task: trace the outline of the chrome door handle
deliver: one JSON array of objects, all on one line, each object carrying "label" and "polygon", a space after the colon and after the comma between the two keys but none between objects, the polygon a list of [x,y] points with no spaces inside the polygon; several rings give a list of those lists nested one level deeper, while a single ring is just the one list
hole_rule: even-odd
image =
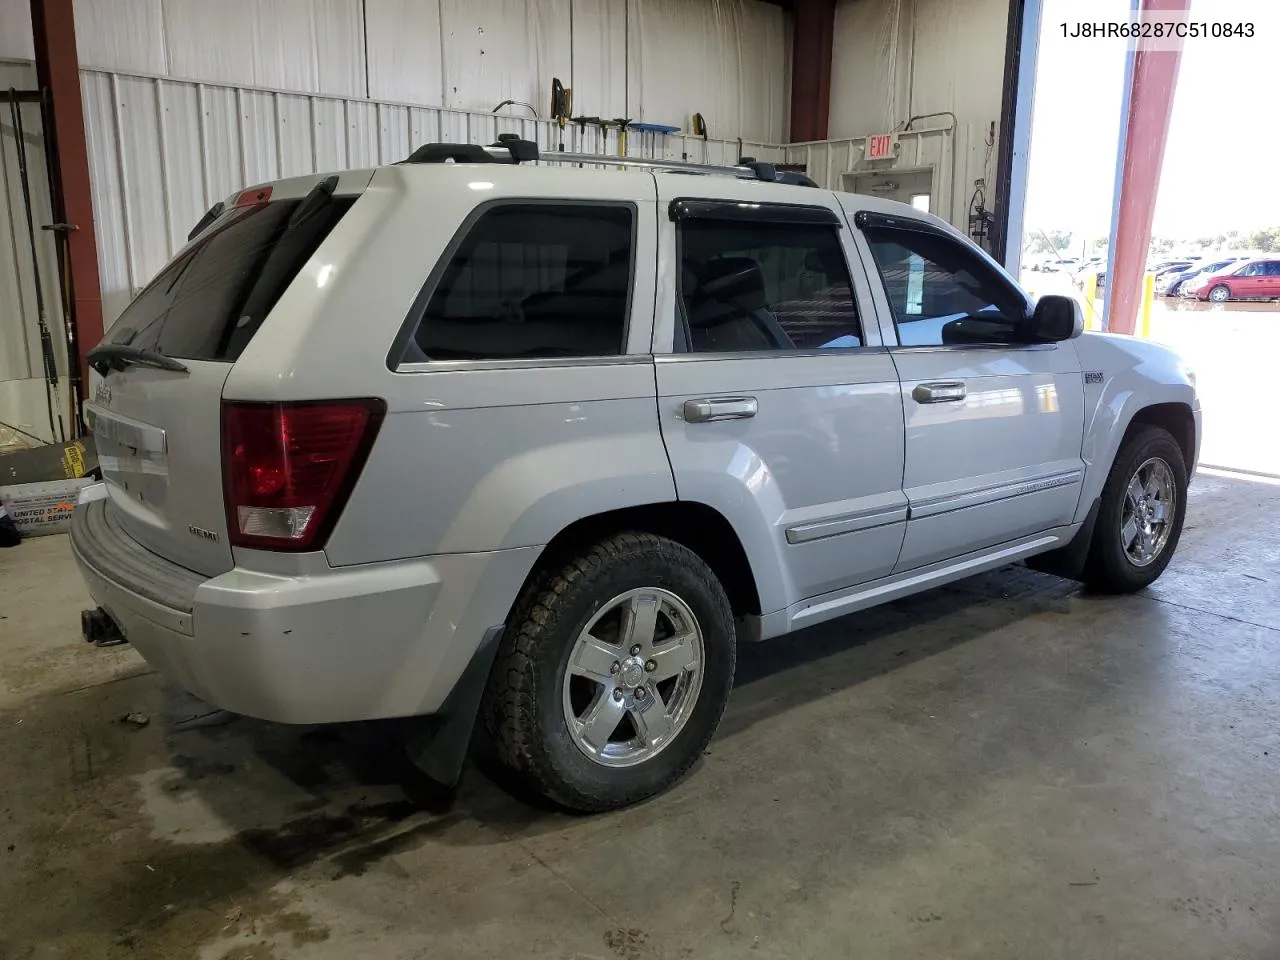
[{"label": "chrome door handle", "polygon": [[753,397],[723,397],[686,400],[683,405],[683,416],[687,422],[708,422],[733,419],[746,419],[754,417],[757,412],[757,400]]},{"label": "chrome door handle", "polygon": [[913,399],[920,404],[963,401],[966,396],[966,388],[964,382],[937,382],[933,383],[923,383],[916,386],[912,392]]}]

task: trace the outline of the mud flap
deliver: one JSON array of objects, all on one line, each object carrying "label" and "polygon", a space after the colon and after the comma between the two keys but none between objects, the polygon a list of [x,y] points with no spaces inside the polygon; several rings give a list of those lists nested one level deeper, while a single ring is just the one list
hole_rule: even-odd
[{"label": "mud flap", "polygon": [[465,762],[486,685],[501,642],[504,627],[500,625],[488,629],[473,656],[438,713],[429,716],[401,721],[401,734],[409,760],[433,781],[451,787],[457,784]]},{"label": "mud flap", "polygon": [[1093,503],[1080,529],[1069,543],[1064,546],[1051,551],[1028,558],[1025,563],[1033,569],[1070,579],[1080,580],[1087,560],[1100,507],[1101,497],[1097,497]]}]

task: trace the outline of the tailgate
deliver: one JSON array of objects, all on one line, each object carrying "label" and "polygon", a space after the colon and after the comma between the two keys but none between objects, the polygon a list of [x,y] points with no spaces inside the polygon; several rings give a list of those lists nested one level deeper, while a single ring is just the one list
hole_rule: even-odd
[{"label": "tailgate", "polygon": [[135,541],[185,568],[212,576],[232,568],[232,552],[228,543],[222,489],[220,447],[220,406],[222,389],[232,364],[188,360],[186,374],[135,366],[111,373],[85,408],[86,419],[98,446],[100,467],[121,526]]},{"label": "tailgate", "polygon": [[213,211],[195,236],[125,310],[91,361],[104,377],[91,402],[85,404],[85,418],[96,439],[102,471],[121,527],[143,546],[181,566],[213,577],[235,565],[227,534],[223,491],[220,418],[223,386],[237,358],[264,323],[276,303],[369,182],[372,171],[353,171],[340,176],[299,178],[249,190]]}]

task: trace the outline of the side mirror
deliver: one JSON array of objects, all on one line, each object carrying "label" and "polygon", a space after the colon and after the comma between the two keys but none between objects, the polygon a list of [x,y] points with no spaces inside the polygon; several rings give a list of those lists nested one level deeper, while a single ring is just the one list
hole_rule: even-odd
[{"label": "side mirror", "polygon": [[1038,300],[1032,314],[1026,323],[1025,330],[1026,339],[1035,342],[1059,342],[1079,337],[1084,329],[1083,314],[1079,302],[1073,298],[1060,295],[1045,295]]}]

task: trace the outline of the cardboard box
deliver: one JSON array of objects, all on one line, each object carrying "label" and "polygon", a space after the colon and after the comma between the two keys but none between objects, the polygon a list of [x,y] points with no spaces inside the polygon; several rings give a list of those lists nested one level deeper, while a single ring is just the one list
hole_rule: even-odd
[{"label": "cardboard box", "polygon": [[98,465],[94,438],[90,435],[78,440],[60,444],[48,444],[43,446],[0,455],[0,486],[44,482],[84,477],[97,469]]},{"label": "cardboard box", "polygon": [[56,481],[0,486],[0,500],[22,536],[27,537],[66,532],[75,509],[79,490],[93,482],[89,477]]}]

